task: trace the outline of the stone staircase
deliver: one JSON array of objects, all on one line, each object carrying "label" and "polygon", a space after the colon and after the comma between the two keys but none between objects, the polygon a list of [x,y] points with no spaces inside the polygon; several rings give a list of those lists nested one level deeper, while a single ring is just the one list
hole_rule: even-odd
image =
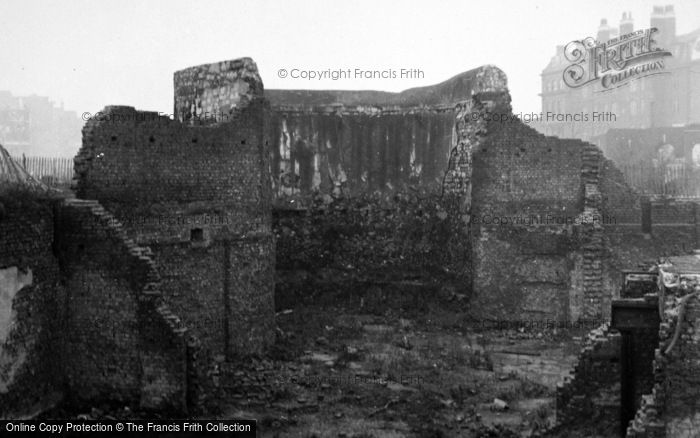
[{"label": "stone staircase", "polygon": [[[190,333],[184,323],[169,307],[165,302],[160,287],[160,277],[150,249],[138,246],[127,234],[122,224],[97,201],[72,198],[63,199],[63,206],[75,210],[80,217],[89,216],[89,220],[95,223],[94,228],[99,230],[100,234],[104,233],[105,238],[118,244],[129,255],[127,263],[135,274],[129,281],[136,285],[137,297],[140,313],[149,319],[143,323],[159,322],[169,333],[168,337],[188,350],[182,352],[191,360],[196,359],[200,344],[194,335]],[[186,385],[193,384],[196,375],[188,375]],[[191,372],[192,366],[188,366],[186,371]],[[188,392],[193,392],[193,388],[188,388]],[[194,400],[197,405],[199,400]],[[156,320],[150,320],[154,316]],[[158,402],[163,400],[154,400]]]}]

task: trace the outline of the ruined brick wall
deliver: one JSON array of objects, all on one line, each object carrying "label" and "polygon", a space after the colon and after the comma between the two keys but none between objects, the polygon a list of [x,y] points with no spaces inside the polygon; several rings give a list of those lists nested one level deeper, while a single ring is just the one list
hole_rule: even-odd
[{"label": "ruined brick wall", "polygon": [[[488,121],[486,138],[473,155],[472,196],[472,231],[474,246],[474,292],[484,298],[484,310],[499,315],[576,320],[580,317],[599,320],[609,318],[610,303],[619,288],[621,269],[632,268],[643,261],[650,252],[640,251],[624,240],[639,240],[630,237],[630,232],[638,234],[641,215],[640,198],[625,182],[621,174],[596,146],[577,140],[565,140],[543,136],[516,119],[508,118],[509,107],[495,100],[495,106],[487,109],[483,116]],[[515,273],[504,266],[517,266]]]},{"label": "ruined brick wall", "polygon": [[556,422],[558,426],[570,430],[577,426],[584,424],[604,436],[615,436],[619,428],[620,406],[620,333],[611,333],[607,323],[599,328],[589,333],[572,374],[557,386],[556,402],[557,410]]},{"label": "ruined brick wall", "polygon": [[[637,200],[616,178],[596,147],[577,140],[562,140],[541,135],[513,116],[504,74],[492,67],[473,70],[470,86],[452,96],[459,99],[448,106],[445,100],[430,101],[421,107],[406,108],[407,98],[400,102],[390,93],[274,90],[270,93],[273,111],[268,133],[273,145],[273,171],[277,199],[298,194],[297,201],[313,193],[355,197],[373,190],[402,192],[407,186],[440,191],[441,199],[456,208],[451,212],[462,218],[471,254],[475,305],[496,319],[501,316],[556,319],[603,318],[611,300],[604,288],[618,273],[606,270],[604,230],[600,223],[610,219],[607,208],[624,196]],[[277,266],[293,264],[286,257],[302,251],[280,251]],[[280,247],[296,247],[285,243],[286,236],[281,234]],[[433,92],[430,96],[444,95],[444,90]],[[528,225],[534,219],[539,225]]]},{"label": "ruined brick wall", "polygon": [[639,194],[627,185],[622,173],[611,160],[604,158],[601,164],[600,191],[602,198],[602,202],[601,207],[604,214],[614,220],[614,224],[606,224],[611,225],[640,224],[641,218],[641,207]]},{"label": "ruined brick wall", "polygon": [[304,209],[279,208],[275,225],[278,248],[277,266],[281,270],[318,274],[319,270],[333,270],[346,288],[363,282],[375,285],[407,280],[423,284],[424,297],[433,297],[442,284],[449,294],[465,297],[470,291],[470,241],[468,233],[471,167],[470,151],[478,141],[470,113],[472,102],[486,101],[506,92],[505,75],[496,68],[487,66],[463,74],[446,83],[394,95],[370,92],[272,92],[273,118],[270,136],[280,146],[272,164],[282,172],[277,185],[278,202],[290,195],[300,195],[288,205],[305,205]]},{"label": "ruined brick wall", "polygon": [[439,189],[447,169],[450,151],[454,143],[454,105],[471,100],[473,96],[506,89],[505,74],[493,66],[484,66],[458,75],[442,83],[431,86],[406,90],[400,93],[361,91],[269,90],[265,94],[271,103],[272,113],[267,131],[272,148],[272,172],[276,196],[305,195],[317,191],[328,193],[342,189],[347,194],[368,193],[377,190],[383,191],[402,190],[411,185]]},{"label": "ruined brick wall", "polygon": [[[661,335],[665,338],[672,338],[672,334],[676,324],[682,324],[681,335],[677,345],[665,357],[665,369],[657,377],[657,381],[664,381],[665,386],[662,390],[665,404],[663,415],[666,425],[666,436],[683,438],[697,435],[700,428],[700,401],[697,395],[697,389],[700,384],[697,367],[700,360],[700,340],[697,333],[700,328],[700,299],[692,298],[687,302],[681,322],[678,315],[674,315],[673,307],[677,307],[678,303],[678,297],[672,297],[674,306],[667,302],[666,321],[676,323],[668,327],[668,332],[662,330]],[[670,345],[666,343],[664,347]]]},{"label": "ruined brick wall", "polygon": [[[278,294],[278,306],[293,305],[298,293],[311,290],[342,289],[358,296],[370,286],[389,289],[392,283],[411,282],[422,285],[426,299],[435,296],[439,289],[448,288],[455,294],[467,294],[469,290],[469,242],[464,233],[464,224],[459,216],[452,213],[454,207],[450,200],[432,192],[396,192],[391,194],[357,196],[333,200],[320,198],[303,210],[276,210],[275,215],[275,230],[277,237],[277,267],[283,287]],[[335,278],[335,284],[324,287],[323,282]],[[301,284],[293,284],[300,275],[304,277]]]},{"label": "ruined brick wall", "polygon": [[103,120],[91,120],[85,125],[83,146],[76,159],[76,195],[81,198],[98,200],[113,213],[142,241],[189,241],[191,228],[203,228],[205,241],[227,234],[241,234],[269,231],[269,190],[263,169],[262,108],[264,103],[257,101],[232,122],[213,126],[189,126],[156,114],[137,111],[130,107],[106,107]]},{"label": "ruined brick wall", "polygon": [[59,281],[59,263],[53,252],[54,224],[54,204],[58,201],[33,193],[20,191],[0,194],[0,305],[2,309],[0,336],[0,418],[19,418],[49,408],[61,398],[63,392],[61,358],[63,310],[61,305],[63,289]]},{"label": "ruined brick wall", "polygon": [[[700,210],[695,201],[684,199],[643,198],[629,189],[616,177],[610,179],[602,178],[602,183],[609,186],[603,190],[603,209],[608,217],[615,219],[614,223],[604,224],[605,253],[604,258],[604,289],[615,291],[620,290],[621,270],[652,266],[661,258],[687,253],[698,247],[700,232]],[[650,213],[648,217],[651,225],[650,234],[642,229],[642,205],[648,201]]]},{"label": "ruined brick wall", "polygon": [[394,189],[405,189],[408,185],[439,186],[447,163],[454,122],[452,107],[383,110],[379,108],[355,109],[329,107],[325,109],[277,109],[273,111],[268,131],[273,147],[272,164],[276,196],[305,195],[317,191],[328,193],[341,189],[348,194],[368,193],[374,190],[387,191]]},{"label": "ruined brick wall", "polygon": [[186,410],[187,376],[187,349],[185,336],[186,330],[163,302],[159,290],[159,280],[154,263],[147,255],[147,251],[128,239],[120,223],[95,201],[67,200],[58,208],[55,244],[61,266],[61,275],[66,291],[64,306],[65,320],[62,330],[64,337],[63,352],[66,386],[69,390],[69,401],[80,404],[92,400],[115,401],[145,408]]},{"label": "ruined brick wall", "polygon": [[15,266],[23,270],[32,270],[29,284],[17,292],[6,305],[13,325],[2,345],[2,391],[0,395],[3,416],[12,417],[34,414],[63,399],[68,402],[82,403],[97,399],[125,403],[135,407],[186,411],[186,358],[185,331],[173,314],[162,304],[151,260],[132,242],[126,240],[120,225],[94,201],[61,200],[24,193],[19,197],[2,200],[0,227],[2,239],[2,266]]},{"label": "ruined brick wall", "polygon": [[[274,335],[273,286],[274,253],[271,231],[269,156],[263,135],[265,103],[260,99],[261,83],[256,90],[251,84],[248,94],[240,98],[231,119],[218,123],[184,123],[126,107],[105,108],[103,120],[92,120],[85,125],[83,146],[76,160],[77,195],[82,198],[98,200],[124,224],[128,235],[138,243],[152,248],[157,267],[163,278],[162,289],[166,301],[201,340],[204,355],[209,357],[255,354],[269,345]],[[223,70],[219,73],[224,83],[230,75]],[[176,82],[182,79],[178,72]]]},{"label": "ruined brick wall", "polygon": [[[639,410],[627,431],[627,438],[660,438],[671,437],[688,438],[697,436],[700,428],[700,405],[696,390],[698,383],[697,364],[700,359],[700,343],[696,334],[700,316],[700,305],[697,298],[689,298],[682,313],[682,320],[679,320],[680,312],[681,295],[674,293],[664,296],[663,317],[659,332],[659,348],[655,351],[654,370],[654,383],[653,390],[644,396]],[[681,324],[681,334],[675,346],[666,354],[674,336],[677,324]]]},{"label": "ruined brick wall", "polygon": [[502,120],[499,116],[510,114],[509,102],[495,100],[491,106],[484,109],[483,119],[488,121],[485,138],[473,155],[471,230],[473,245],[475,305],[495,318],[575,320],[581,317],[594,318],[598,316],[585,311],[590,305],[586,300],[591,264],[584,246],[593,239],[586,232],[591,225],[581,223],[585,202],[584,164],[586,148],[583,142],[546,137],[515,119]]},{"label": "ruined brick wall", "polygon": [[229,121],[233,119],[237,110],[248,105],[252,96],[263,96],[263,85],[259,77],[256,64],[249,57],[197,66],[178,71],[174,75],[174,117],[177,121],[200,124],[209,124]]},{"label": "ruined brick wall", "polygon": [[581,180],[582,157],[581,152],[583,142],[572,140],[563,140],[553,137],[546,137],[523,123],[517,121],[503,122],[489,122],[488,133],[484,146],[474,156],[474,178],[479,184],[473,190],[474,216],[479,217],[488,214],[497,216],[520,215],[550,215],[557,218],[577,216],[582,211]]},{"label": "ruined brick wall", "polygon": [[655,226],[679,226],[686,225],[690,227],[694,226],[697,221],[697,209],[698,204],[694,202],[681,201],[668,199],[659,199],[651,202],[651,215],[652,233]]}]

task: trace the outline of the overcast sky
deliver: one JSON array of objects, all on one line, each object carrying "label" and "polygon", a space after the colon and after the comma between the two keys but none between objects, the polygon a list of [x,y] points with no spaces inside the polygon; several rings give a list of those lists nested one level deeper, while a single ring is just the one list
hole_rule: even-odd
[{"label": "overcast sky", "polygon": [[[557,45],[595,34],[601,17],[617,27],[623,11],[632,11],[636,29],[649,27],[649,18],[653,5],[665,2],[649,0],[421,1],[306,1],[259,0],[241,1],[131,1],[65,1],[0,0],[0,88],[18,95],[39,94],[65,104],[66,109],[95,112],[109,104],[126,104],[141,109],[172,113],[173,102],[173,71],[190,66],[246,56],[255,59],[266,88],[353,89],[397,90],[437,83],[482,64],[495,64],[507,73],[515,112],[540,111],[540,73],[554,53]],[[354,69],[373,70],[415,68],[424,71],[423,79],[330,80],[314,81],[277,77],[279,69]],[[700,0],[675,0],[678,33],[686,33],[700,27]]]}]

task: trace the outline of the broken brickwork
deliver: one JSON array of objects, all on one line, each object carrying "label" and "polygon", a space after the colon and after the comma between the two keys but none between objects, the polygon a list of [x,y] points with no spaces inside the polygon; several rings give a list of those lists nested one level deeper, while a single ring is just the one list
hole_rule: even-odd
[{"label": "broken brickwork", "polygon": [[[78,198],[56,206],[54,243],[62,279],[68,287],[64,306],[66,345],[75,355],[64,375],[73,399],[107,397],[141,406],[184,410],[202,407],[215,398],[240,393],[235,383],[252,381],[237,375],[233,365],[251,354],[261,354],[274,340],[274,269],[320,273],[317,284],[344,285],[370,290],[380,284],[401,290],[419,284],[424,295],[446,292],[486,318],[574,320],[604,318],[614,271],[602,262],[614,256],[607,246],[606,226],[598,223],[619,205],[637,207],[638,200],[596,147],[579,141],[544,137],[513,116],[504,73],[492,66],[478,68],[436,85],[401,92],[264,90],[253,62],[249,58],[194,67],[175,73],[174,118],[123,106],[110,106],[83,127],[83,145],[75,161],[75,190]],[[271,205],[277,205],[273,234]]]},{"label": "broken brickwork", "polygon": [[557,389],[557,430],[584,430],[604,434],[620,434],[629,438],[695,437],[700,423],[700,405],[697,399],[697,364],[700,357],[700,343],[696,334],[696,323],[700,316],[700,309],[693,274],[686,277],[687,284],[682,280],[684,273],[674,279],[665,278],[664,282],[675,282],[677,286],[659,288],[658,272],[626,272],[621,300],[614,301],[612,327],[607,324],[589,334],[573,373]]},{"label": "broken brickwork", "polygon": [[473,246],[475,304],[492,315],[559,320],[601,320],[606,298],[602,291],[603,225],[608,215],[602,207],[599,169],[602,155],[595,146],[576,140],[563,140],[553,137],[545,137],[518,120],[504,120],[493,117],[510,113],[509,102],[496,99],[482,116],[489,121],[483,141],[473,154],[471,230]]},{"label": "broken brickwork", "polygon": [[139,247],[126,234],[121,224],[96,201],[68,199],[59,206],[56,220],[58,231],[55,244],[61,263],[62,280],[65,286],[65,342],[64,349],[66,380],[70,398],[77,403],[96,399],[116,401],[152,409],[186,410],[185,397],[187,389],[185,328],[163,301],[159,288],[159,276],[147,250]]},{"label": "broken brickwork", "polygon": [[[22,324],[41,325],[32,331],[60,335],[60,343],[15,333],[2,352],[13,356],[10,366],[39,375],[44,366],[31,366],[44,351],[57,351],[61,360],[53,360],[52,376],[35,385],[33,403],[49,397],[52,386],[60,387],[59,398],[78,404],[103,399],[143,408],[182,412],[200,410],[220,395],[226,378],[213,378],[219,364],[263,352],[274,338],[273,271],[274,250],[271,229],[269,158],[264,137],[265,105],[256,66],[249,58],[191,68],[176,74],[176,113],[184,121],[127,107],[108,107],[84,126],[84,143],[75,161],[77,199],[67,199],[44,214],[26,219],[34,226],[19,225],[6,246],[14,251],[18,245],[33,252],[18,251],[10,258],[25,255],[27,260],[2,260],[9,265],[29,269],[45,258],[54,264],[42,268],[39,285],[60,280],[61,287],[31,302],[33,318],[24,318],[24,298],[38,286],[22,289],[12,304],[20,313]],[[24,376],[13,372],[2,380],[9,386],[7,398],[20,397]],[[55,322],[38,321],[51,299],[57,312]],[[41,256],[47,248],[54,251],[48,259]],[[11,212],[18,215],[8,226],[20,221],[22,213]],[[207,112],[218,112],[214,120]]]},{"label": "broken brickwork", "polygon": [[557,412],[556,421],[557,425],[565,428],[583,422],[588,422],[595,426],[597,433],[615,435],[619,428],[620,404],[620,351],[621,341],[619,333],[611,332],[608,324],[604,324],[588,334],[580,353],[577,364],[571,374],[564,379],[557,387],[556,398]]},{"label": "broken brickwork", "polygon": [[[313,192],[335,198],[346,196],[359,198],[370,192],[399,193],[413,186],[440,194],[428,203],[446,205],[442,208],[460,219],[467,252],[469,268],[461,289],[474,295],[472,303],[476,310],[493,318],[530,318],[560,320],[601,320],[606,318],[611,298],[604,287],[617,281],[618,271],[605,267],[612,256],[607,249],[605,221],[614,222],[615,207],[639,206],[639,201],[595,146],[576,140],[565,140],[541,135],[513,116],[504,73],[489,66],[467,72],[437,86],[420,89],[428,103],[419,107],[410,107],[412,89],[401,93],[301,91],[270,90],[272,121],[268,132],[273,148],[272,170],[277,204],[296,202],[307,210]],[[294,264],[293,259],[304,253],[297,241],[303,237],[277,231],[280,248],[298,248],[279,251],[277,265],[283,269]],[[305,224],[311,240],[323,238],[319,228]],[[298,213],[281,212],[287,229]],[[384,225],[398,229],[395,214]],[[329,259],[317,261],[323,267]]]},{"label": "broken brickwork", "polygon": [[700,342],[697,335],[697,326],[700,319],[700,304],[697,297],[690,297],[694,289],[690,288],[682,291],[671,291],[667,289],[663,295],[662,318],[659,330],[659,340],[653,362],[653,372],[654,380],[652,389],[642,397],[641,404],[634,418],[627,428],[627,438],[662,438],[671,437],[688,438],[697,436],[700,425],[700,403],[697,396],[698,374],[698,361],[700,357]]},{"label": "broken brickwork", "polygon": [[[464,234],[464,224],[459,216],[451,214],[452,204],[433,192],[416,192],[361,195],[339,199],[327,199],[327,204],[322,197],[305,209],[276,209],[275,214],[275,230],[277,234],[277,273],[280,286],[276,299],[278,309],[292,306],[312,290],[330,294],[342,291],[359,300],[370,301],[377,298],[369,295],[414,287],[420,288],[426,301],[443,292],[454,295],[468,293],[469,265],[468,239],[454,238]],[[421,305],[406,301],[405,306]]]},{"label": "broken brickwork", "polygon": [[273,183],[278,198],[319,192],[329,194],[341,191],[349,194],[400,190],[413,186],[440,188],[454,141],[455,105],[491,89],[496,78],[505,84],[505,76],[495,67],[485,66],[458,75],[437,85],[406,90],[400,93],[362,91],[267,90],[265,94],[271,105],[271,116],[267,131],[271,146]]},{"label": "broken brickwork", "polygon": [[263,96],[263,85],[258,74],[257,67],[249,57],[233,60],[191,67],[183,70],[177,71],[174,76],[174,118],[181,122],[196,124],[212,124],[230,121],[234,118],[237,110],[248,105],[252,98]]},{"label": "broken brickwork", "polygon": [[120,224],[95,201],[63,200],[46,194],[22,193],[2,197],[2,248],[11,252],[3,255],[2,266],[18,266],[20,272],[30,272],[30,278],[7,305],[13,321],[2,344],[3,369],[0,414],[5,417],[20,416],[50,408],[61,400],[78,405],[99,399],[124,403],[149,409],[162,409],[183,412],[187,410],[185,399],[187,388],[185,329],[164,303],[158,290],[158,275],[146,251],[127,238]]},{"label": "broken brickwork", "polygon": [[[266,107],[262,97],[262,85],[254,63],[249,58],[189,68],[175,74],[175,120],[158,114],[138,111],[130,107],[106,107],[101,118],[88,121],[83,131],[83,145],[76,159],[76,193],[79,198],[97,200],[123,224],[127,236],[151,251],[163,300],[181,320],[192,337],[187,344],[199,350],[186,353],[197,372],[190,370],[188,401],[202,404],[205,398],[218,396],[218,379],[211,378],[220,363],[263,352],[274,340],[274,307],[273,303],[274,251],[271,228],[269,156],[263,133]],[[217,113],[217,119],[213,119],[206,113]]]},{"label": "broken brickwork", "polygon": [[275,183],[276,199],[277,268],[286,292],[278,294],[278,305],[287,301],[291,281],[303,277],[302,284],[296,289],[318,289],[323,276],[338,278],[337,288],[387,290],[399,284],[421,285],[425,297],[439,295],[466,297],[470,290],[470,244],[468,231],[471,167],[470,151],[479,140],[481,123],[471,123],[471,105],[480,108],[481,102],[505,91],[505,75],[496,68],[487,66],[461,74],[441,84],[397,93],[359,92],[270,91],[272,118],[269,134],[275,144],[272,168],[280,171]]},{"label": "broken brickwork", "polygon": [[57,201],[45,196],[23,190],[12,193],[0,193],[0,282],[4,293],[0,296],[2,309],[0,337],[0,413],[4,418],[23,415],[28,412],[36,412],[51,406],[60,396],[63,386],[60,359],[62,355],[62,290],[58,260],[53,252],[54,230],[54,205]]}]

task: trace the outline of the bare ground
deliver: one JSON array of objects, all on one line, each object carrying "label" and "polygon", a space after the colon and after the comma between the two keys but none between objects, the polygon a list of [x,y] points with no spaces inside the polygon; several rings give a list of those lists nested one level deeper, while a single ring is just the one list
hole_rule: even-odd
[{"label": "bare ground", "polygon": [[429,437],[522,437],[535,436],[555,423],[555,384],[571,369],[576,359],[581,332],[551,330],[546,332],[518,330],[484,331],[470,323],[464,314],[446,309],[426,308],[409,312],[379,307],[336,302],[332,305],[307,303],[278,312],[279,339],[271,361],[265,361],[275,377],[274,401],[256,407],[246,402],[245,396],[235,400],[222,412],[225,418],[257,418],[261,437],[352,437],[356,438]]}]

